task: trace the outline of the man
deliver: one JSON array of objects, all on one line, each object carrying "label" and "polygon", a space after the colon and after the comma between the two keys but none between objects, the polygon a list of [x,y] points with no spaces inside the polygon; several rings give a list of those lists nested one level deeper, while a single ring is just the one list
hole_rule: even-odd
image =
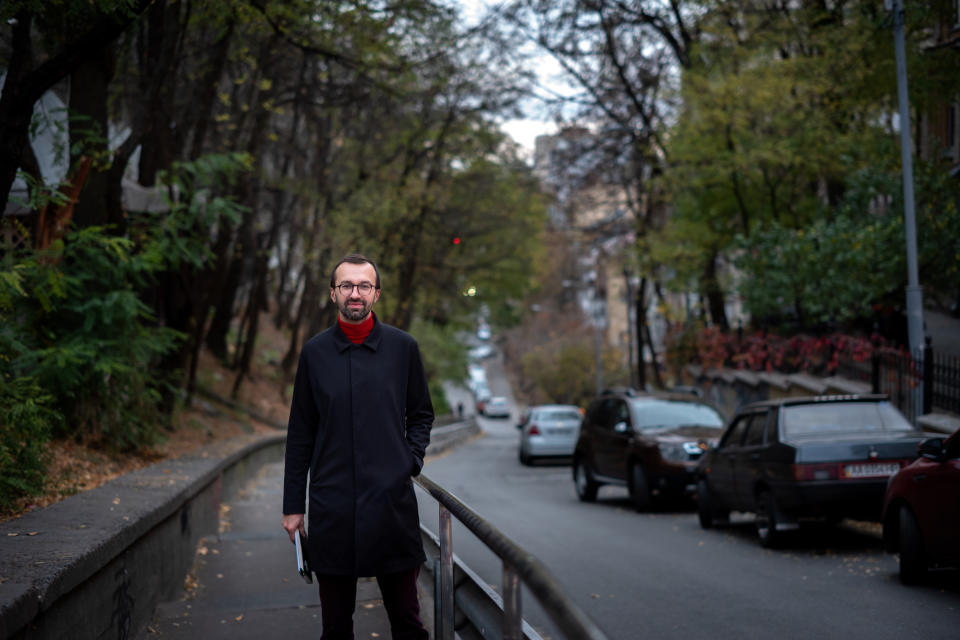
[{"label": "man", "polygon": [[[335,266],[330,279],[330,296],[339,311],[337,324],[307,341],[301,352],[293,393],[286,448],[282,526],[293,540],[298,531],[306,535],[306,553],[319,585],[324,640],[352,639],[357,577],[376,576],[395,640],[424,640],[429,638],[420,619],[416,583],[419,567],[426,560],[420,539],[418,510],[411,477],[420,473],[434,415],[417,343],[409,334],[380,322],[371,310],[381,293],[379,272],[374,262],[358,254],[348,255]],[[309,473],[309,535],[303,526]]]}]

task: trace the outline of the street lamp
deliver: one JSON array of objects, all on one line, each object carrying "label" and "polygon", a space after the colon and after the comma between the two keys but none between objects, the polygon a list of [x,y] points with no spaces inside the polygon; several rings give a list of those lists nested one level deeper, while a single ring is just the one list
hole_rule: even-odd
[{"label": "street lamp", "polygon": [[904,37],[904,9],[902,0],[886,0],[886,8],[893,13],[901,145],[901,154],[903,170],[904,216],[908,277],[906,296],[909,347],[912,353],[916,354],[923,348],[923,312],[922,289],[919,284],[918,273],[914,193],[912,158],[912,146],[910,129],[909,106]]}]

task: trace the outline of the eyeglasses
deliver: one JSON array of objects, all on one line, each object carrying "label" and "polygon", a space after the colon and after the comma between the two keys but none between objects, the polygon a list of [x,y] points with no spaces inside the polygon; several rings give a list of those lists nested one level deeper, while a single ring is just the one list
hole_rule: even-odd
[{"label": "eyeglasses", "polygon": [[340,291],[341,295],[346,296],[350,295],[355,287],[361,295],[369,295],[374,290],[375,286],[368,282],[364,282],[357,284],[347,282],[343,282],[335,287]]}]

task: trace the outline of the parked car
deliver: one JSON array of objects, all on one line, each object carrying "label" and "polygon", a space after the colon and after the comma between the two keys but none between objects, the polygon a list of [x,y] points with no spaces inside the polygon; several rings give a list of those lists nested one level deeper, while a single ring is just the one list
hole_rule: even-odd
[{"label": "parked car", "polygon": [[478,413],[483,414],[487,403],[492,397],[492,395],[485,381],[481,384],[478,384],[474,390],[474,396],[475,406]]},{"label": "parked car", "polygon": [[697,461],[712,442],[716,441],[722,431],[724,419],[714,407],[688,394],[671,394],[641,393],[628,389],[607,390],[590,403],[583,420],[574,453],[573,476],[576,492],[580,500],[593,502],[601,485],[610,484],[627,486],[634,504],[638,510],[649,510],[656,501],[692,494],[695,487],[695,473]]},{"label": "parked car", "polygon": [[477,363],[470,363],[468,366],[468,387],[472,393],[477,390],[478,385],[487,385],[486,371],[483,366]]},{"label": "parked car", "polygon": [[491,330],[489,326],[485,324],[481,324],[478,328],[476,334],[478,339],[485,341],[489,340],[491,337]]},{"label": "parked car", "polygon": [[475,361],[489,358],[494,355],[494,348],[489,344],[484,343],[468,349],[468,359]]},{"label": "parked car", "polygon": [[516,425],[521,431],[519,445],[519,461],[525,465],[531,464],[536,458],[559,457],[572,457],[576,445],[582,417],[580,409],[573,405],[549,404],[530,407],[526,412],[521,422]]},{"label": "parked car", "polygon": [[960,429],[948,438],[936,437],[925,440],[918,447],[919,458],[899,471],[889,482],[884,501],[883,536],[888,551],[900,553],[899,572],[901,581],[905,584],[921,583],[930,567],[960,567],[960,459]]},{"label": "parked car", "polygon": [[495,418],[510,418],[510,408],[506,398],[498,396],[493,396],[484,404],[483,413],[486,417]]},{"label": "parked car", "polygon": [[888,479],[912,460],[923,433],[908,422],[884,395],[852,395],[780,399],[749,404],[737,412],[715,448],[708,451],[699,462],[697,492],[699,521],[703,529],[727,520],[730,510],[753,512],[760,543],[766,547],[778,545],[786,532],[798,528],[801,519],[814,518],[836,521],[846,518],[880,521],[884,493]]}]

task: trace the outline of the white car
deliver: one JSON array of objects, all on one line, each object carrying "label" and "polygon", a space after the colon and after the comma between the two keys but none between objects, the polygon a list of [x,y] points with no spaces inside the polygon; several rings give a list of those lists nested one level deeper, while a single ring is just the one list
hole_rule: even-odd
[{"label": "white car", "polygon": [[482,365],[475,363],[471,363],[468,367],[468,387],[471,392],[476,392],[477,388],[482,385],[486,385],[487,381],[486,372]]},{"label": "white car", "polygon": [[484,405],[483,413],[486,417],[497,418],[510,418],[510,409],[506,398],[498,396],[493,396]]},{"label": "white car", "polygon": [[519,461],[525,465],[531,464],[535,458],[546,457],[572,457],[579,435],[582,413],[576,405],[539,405],[530,408],[526,413],[523,421],[516,426],[521,430],[519,449]]},{"label": "white car", "polygon": [[494,352],[493,347],[488,344],[482,344],[472,348],[468,352],[468,357],[472,360],[481,360],[493,356]]}]

